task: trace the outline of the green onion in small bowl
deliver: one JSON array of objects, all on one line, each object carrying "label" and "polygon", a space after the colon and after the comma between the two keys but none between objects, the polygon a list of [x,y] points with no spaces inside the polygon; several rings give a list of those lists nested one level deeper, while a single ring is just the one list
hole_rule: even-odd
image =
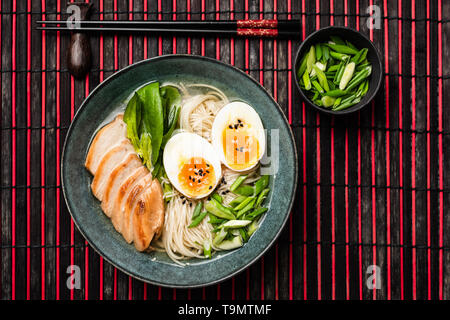
[{"label": "green onion in small bowl", "polygon": [[370,102],[376,94],[381,84],[381,60],[372,42],[359,32],[348,28],[340,27],[329,27],[319,30],[312,34],[301,44],[297,53],[294,74],[296,85],[303,97],[311,106],[325,113],[340,114],[353,112],[362,108]]}]

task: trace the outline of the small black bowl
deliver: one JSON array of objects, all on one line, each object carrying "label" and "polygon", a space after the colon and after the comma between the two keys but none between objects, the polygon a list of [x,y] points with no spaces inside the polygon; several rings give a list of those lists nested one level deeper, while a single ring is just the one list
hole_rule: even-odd
[{"label": "small black bowl", "polygon": [[[296,54],[295,63],[293,72],[295,81],[297,88],[305,101],[312,107],[321,112],[334,115],[347,114],[357,111],[368,105],[370,101],[374,98],[381,86],[382,78],[382,63],[378,51],[370,40],[363,34],[353,29],[344,27],[330,26],[316,31],[307,37],[300,45]],[[299,84],[299,80],[297,76],[297,71],[300,65],[301,59],[306,52],[310,49],[311,45],[318,43],[327,42],[330,40],[330,36],[338,36],[344,40],[348,40],[359,49],[368,48],[367,60],[372,64],[372,72],[370,76],[369,88],[368,91],[358,104],[340,111],[336,111],[315,105],[306,95],[301,88]]]}]

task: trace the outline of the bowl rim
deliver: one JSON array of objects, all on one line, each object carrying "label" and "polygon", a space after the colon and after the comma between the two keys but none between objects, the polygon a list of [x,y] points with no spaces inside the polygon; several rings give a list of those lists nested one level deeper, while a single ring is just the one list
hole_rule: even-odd
[{"label": "bowl rim", "polygon": [[[295,137],[290,124],[280,105],[261,84],[251,76],[240,69],[228,63],[209,57],[191,54],[166,54],[142,60],[127,66],[115,72],[98,84],[83,101],[73,117],[65,138],[62,150],[60,167],[61,185],[63,195],[66,206],[71,218],[81,235],[86,239],[90,246],[98,254],[106,261],[127,275],[144,282],[162,287],[187,289],[188,288],[200,288],[220,283],[235,276],[244,271],[257,261],[272,247],[283,231],[292,211],[298,186],[298,154]],[[109,82],[118,77],[123,73],[140,66],[140,65],[166,59],[175,59],[179,57],[193,59],[205,60],[211,63],[219,64],[227,67],[237,72],[246,77],[256,85],[261,88],[267,97],[275,104],[276,108],[286,126],[293,147],[294,165],[294,176],[292,189],[292,193],[289,204],[287,207],[286,214],[278,230],[275,235],[268,243],[255,257],[224,277],[200,283],[187,285],[181,284],[166,283],[148,279],[123,268],[106,256],[98,246],[85,233],[75,218],[67,197],[67,192],[64,181],[64,167],[67,145],[75,124],[78,120],[81,113],[85,107],[95,94]]]},{"label": "bowl rim", "polygon": [[[308,36],[302,41],[297,50],[294,62],[294,68],[293,72],[294,80],[297,90],[299,91],[303,99],[306,103],[322,113],[333,115],[346,115],[360,110],[367,106],[375,97],[378,93],[381,87],[382,80],[384,72],[382,67],[382,59],[380,54],[378,50],[375,46],[373,42],[362,32],[350,27],[340,26],[328,26],[315,31]],[[366,101],[363,103],[360,102],[354,106],[344,110],[340,111],[335,111],[315,105],[306,95],[301,88],[298,81],[297,73],[296,68],[300,53],[306,42],[311,41],[319,34],[327,32],[331,30],[340,30],[338,29],[344,30],[355,33],[364,38],[368,42],[370,46],[375,52],[377,63],[380,69],[379,78],[376,84],[376,88]]]}]

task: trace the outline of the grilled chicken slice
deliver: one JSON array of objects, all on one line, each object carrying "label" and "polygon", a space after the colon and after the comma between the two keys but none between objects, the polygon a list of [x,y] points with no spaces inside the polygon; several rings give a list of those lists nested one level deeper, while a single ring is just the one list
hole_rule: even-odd
[{"label": "grilled chicken slice", "polygon": [[113,225],[118,232],[121,233],[124,219],[125,203],[126,200],[136,184],[141,178],[149,174],[149,172],[145,166],[142,166],[137,169],[121,184],[113,203],[111,210],[112,213],[111,218]]},{"label": "grilled chicken slice", "polygon": [[119,114],[113,121],[102,128],[96,135],[94,139],[91,144],[85,163],[86,168],[94,175],[104,155],[114,146],[118,144],[122,141],[126,139],[126,125],[123,120],[123,115]]},{"label": "grilled chicken slice", "polygon": [[130,153],[134,153],[134,149],[129,140],[123,140],[120,144],[114,147],[107,152],[103,157],[98,166],[96,173],[92,182],[91,187],[93,193],[95,197],[96,197],[102,202],[106,187],[108,179],[113,171]]},{"label": "grilled chicken slice", "polygon": [[135,248],[139,251],[143,251],[148,248],[154,236],[158,237],[162,228],[164,220],[164,211],[163,192],[160,184],[158,180],[154,179],[150,186],[144,189],[138,197],[133,210],[131,218],[133,219],[132,228],[133,226],[133,239]]},{"label": "grilled chicken slice", "polygon": [[114,203],[121,185],[136,169],[142,167],[142,163],[138,156],[134,153],[130,153],[125,160],[118,165],[110,174],[107,180],[101,206],[103,211],[108,217],[112,217],[112,211]]},{"label": "grilled chicken slice", "polygon": [[129,243],[133,242],[137,250],[142,251],[148,248],[153,238],[159,237],[164,221],[164,209],[163,194],[159,180],[152,180],[151,174],[138,157],[131,143],[126,136],[126,125],[123,121],[123,115],[118,115],[113,121],[104,127],[98,132],[91,145],[86,159],[85,166],[94,176],[91,186],[93,194],[102,202],[101,206],[106,215],[110,217],[115,228],[125,239]]},{"label": "grilled chicken slice", "polygon": [[126,241],[130,244],[133,240],[133,220],[132,218],[134,206],[135,206],[139,199],[141,192],[147,188],[149,188],[152,182],[152,177],[150,173],[142,178],[134,185],[127,198],[125,202],[124,209],[122,230],[121,232]]}]

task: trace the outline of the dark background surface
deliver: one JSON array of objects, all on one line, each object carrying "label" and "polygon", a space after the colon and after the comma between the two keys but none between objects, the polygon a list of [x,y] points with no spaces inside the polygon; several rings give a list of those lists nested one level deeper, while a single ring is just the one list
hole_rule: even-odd
[{"label": "dark background surface", "polygon": [[[1,201],[1,299],[341,299],[446,299],[450,298],[450,86],[449,44],[450,32],[450,1],[373,1],[380,9],[380,29],[368,30],[366,8],[373,2],[366,0],[303,1],[279,0],[252,1],[176,0],[93,1],[95,9],[92,19],[158,19],[199,20],[261,18],[302,19],[303,25],[298,40],[216,39],[128,36],[92,36],[93,68],[84,81],[75,81],[67,71],[65,56],[69,35],[34,30],[36,20],[65,18],[66,1],[1,1]],[[86,242],[73,225],[60,188],[59,164],[64,139],[72,117],[87,94],[113,72],[142,59],[169,53],[189,53],[209,56],[237,66],[261,82],[279,103],[290,121],[296,138],[299,157],[299,183],[294,207],[287,225],[276,243],[265,256],[239,275],[219,285],[193,290],[177,290],[157,287],[132,279],[105,262]],[[345,118],[320,115],[303,104],[293,82],[291,69],[299,41],[317,29],[331,24],[351,26],[371,37],[384,60],[385,77],[379,94],[371,105],[359,113]],[[81,290],[67,290],[67,267],[72,264],[79,265],[81,272]],[[369,265],[379,266],[378,290],[372,290],[367,287]]]}]

